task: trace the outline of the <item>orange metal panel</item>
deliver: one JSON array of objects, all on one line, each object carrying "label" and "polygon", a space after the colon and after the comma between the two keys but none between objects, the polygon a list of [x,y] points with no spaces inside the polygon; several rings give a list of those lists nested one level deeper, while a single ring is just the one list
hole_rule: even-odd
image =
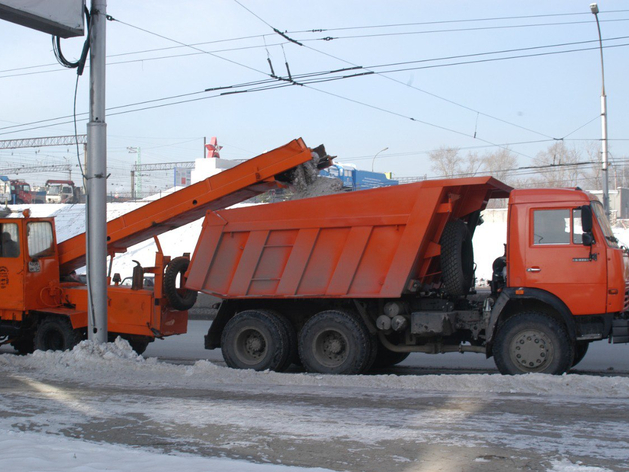
[{"label": "orange metal panel", "polygon": [[233,293],[244,296],[249,294],[249,288],[262,255],[269,231],[253,231],[250,235],[244,248],[243,253],[229,289],[230,293]]},{"label": "orange metal panel", "polygon": [[[209,178],[145,205],[140,208],[107,223],[107,242],[108,250],[122,250],[147,239],[196,220],[203,216],[207,211],[224,208],[252,197],[278,186],[276,176],[312,159],[312,153],[300,138],[281,147],[251,159]],[[66,274],[77,268],[85,265],[85,234],[83,233],[59,244],[60,273]]]},{"label": "orange metal panel", "polygon": [[341,296],[347,294],[353,281],[369,240],[372,233],[373,227],[362,226],[351,228],[334,272],[327,289],[326,296]]},{"label": "orange metal panel", "polygon": [[319,228],[313,229],[304,229],[297,231],[291,233],[297,233],[294,244],[291,251],[276,292],[280,296],[289,296],[297,293],[305,268],[310,259],[313,249],[319,233]]},{"label": "orange metal panel", "polygon": [[[438,241],[448,219],[464,217],[475,211],[483,209],[491,196],[505,196],[511,189],[491,177],[424,182],[420,183],[209,213],[188,274],[187,287],[228,298],[249,297],[399,297],[407,288],[411,279],[431,284],[439,273],[433,266],[440,253]],[[224,282],[233,278],[238,273],[237,283]],[[214,243],[212,248],[205,247],[205,241]],[[243,290],[249,281],[248,291]]]}]

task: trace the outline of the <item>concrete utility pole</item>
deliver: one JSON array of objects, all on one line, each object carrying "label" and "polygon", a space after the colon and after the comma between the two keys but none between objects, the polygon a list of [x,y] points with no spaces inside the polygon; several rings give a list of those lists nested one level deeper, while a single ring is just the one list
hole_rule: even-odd
[{"label": "concrete utility pole", "polygon": [[598,16],[599,10],[596,3],[590,4],[590,8],[596,19],[599,39],[601,63],[602,84],[601,101],[601,114],[602,136],[602,166],[603,188],[603,203],[605,211],[608,216],[610,215],[609,188],[608,169],[608,149],[607,126],[607,101],[605,89],[604,64],[603,61],[603,49],[601,31]]},{"label": "concrete utility pole", "polygon": [[89,300],[88,317],[88,339],[98,343],[106,343],[108,339],[107,326],[107,276],[106,203],[107,191],[106,187],[107,171],[107,135],[105,118],[106,100],[106,0],[91,0],[90,57],[90,119],[87,127],[88,147],[86,170],[87,204],[86,219],[88,295]]}]

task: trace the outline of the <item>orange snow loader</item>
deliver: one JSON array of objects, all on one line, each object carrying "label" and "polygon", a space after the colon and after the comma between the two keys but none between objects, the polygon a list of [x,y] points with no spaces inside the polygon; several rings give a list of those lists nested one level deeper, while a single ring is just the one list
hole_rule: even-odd
[{"label": "orange snow loader", "polygon": [[[479,352],[493,358],[500,372],[507,374],[535,372],[561,375],[582,360],[591,341],[606,339],[624,343],[629,341],[627,311],[627,255],[618,245],[600,201],[582,189],[514,189],[488,176],[423,182],[244,208],[209,212],[188,270],[186,286],[224,299],[204,341],[207,349],[221,348],[228,367],[283,371],[292,363],[301,363],[309,372],[355,374],[401,362],[411,353]],[[472,238],[490,199],[508,199],[506,252],[493,262],[493,275],[488,287],[476,290]]]},{"label": "orange snow loader", "polygon": [[[227,207],[274,188],[286,187],[302,167],[315,169],[327,167],[331,161],[322,146],[313,151],[299,138],[279,148],[246,161],[232,168],[141,207],[107,223],[107,250],[110,258],[137,243],[154,237],[158,249],[153,267],[135,267],[132,287],[119,285],[120,275],[109,276],[108,301],[108,330],[111,338],[120,336],[128,340],[134,349],[141,353],[153,339],[187,332],[188,311],[196,300],[196,292],[185,290],[183,276],[189,264],[189,254],[172,259],[162,253],[157,236],[200,218],[208,211]],[[2,216],[0,222],[0,344],[10,343],[20,354],[49,349],[62,350],[71,348],[86,336],[88,321],[88,291],[86,285],[76,280],[74,271],[85,265],[86,254],[85,233],[57,244],[54,218],[33,218],[27,209],[20,217]],[[154,287],[143,287],[143,273],[152,273],[155,277]]]}]

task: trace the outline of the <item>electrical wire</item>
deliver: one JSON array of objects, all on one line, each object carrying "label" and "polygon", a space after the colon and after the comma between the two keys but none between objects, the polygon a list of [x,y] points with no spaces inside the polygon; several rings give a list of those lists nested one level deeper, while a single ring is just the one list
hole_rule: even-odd
[{"label": "electrical wire", "polygon": [[[533,15],[513,16],[501,17],[479,18],[469,19],[445,20],[426,22],[403,23],[380,25],[368,25],[348,27],[326,28],[303,30],[288,31],[287,34],[304,33],[315,33],[333,31],[353,30],[360,29],[371,29],[414,26],[426,26],[442,24],[481,22],[528,19],[539,18],[547,18],[571,16],[583,16],[592,14],[585,12],[576,12],[572,13],[543,14]],[[629,10],[607,10],[605,14],[622,13],[627,13]]]}]

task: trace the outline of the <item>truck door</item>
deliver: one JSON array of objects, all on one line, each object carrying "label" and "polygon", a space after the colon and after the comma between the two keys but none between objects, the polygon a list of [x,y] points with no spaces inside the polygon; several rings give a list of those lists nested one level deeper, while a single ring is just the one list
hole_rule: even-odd
[{"label": "truck door", "polygon": [[24,308],[24,261],[23,251],[19,228],[20,224],[7,222],[0,225],[0,309],[13,310],[18,310],[22,311]]},{"label": "truck door", "polygon": [[552,293],[561,299],[575,315],[606,313],[606,247],[604,243],[598,243],[591,247],[582,245],[581,208],[536,209],[532,208],[529,215],[529,234],[525,268],[526,286],[541,289]]}]

